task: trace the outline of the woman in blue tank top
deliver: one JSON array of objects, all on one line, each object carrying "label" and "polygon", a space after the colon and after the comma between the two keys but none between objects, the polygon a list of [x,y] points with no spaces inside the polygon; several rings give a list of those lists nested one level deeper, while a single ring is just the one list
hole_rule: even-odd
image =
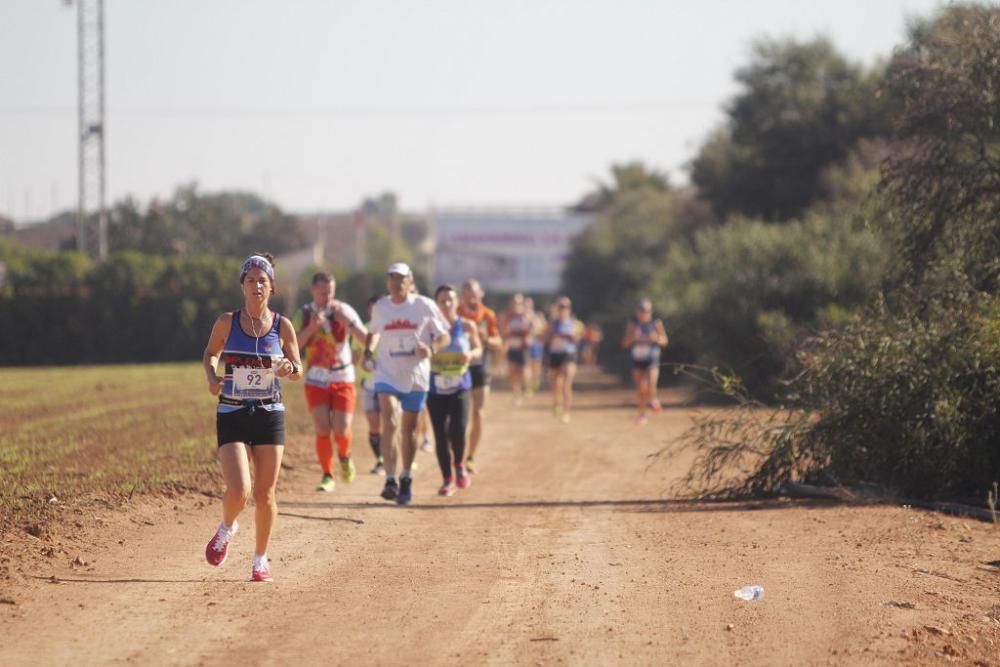
[{"label": "woman in blue tank top", "polygon": [[638,414],[636,419],[641,424],[647,421],[646,411],[647,406],[658,413],[662,408],[657,398],[657,388],[659,373],[661,349],[667,346],[668,339],[662,320],[653,317],[651,300],[642,298],[637,307],[634,318],[628,321],[622,345],[629,353],[632,363],[632,374],[637,390]]},{"label": "woman in blue tank top", "polygon": [[483,349],[478,329],[474,321],[458,316],[458,297],[455,288],[450,285],[441,285],[435,292],[435,301],[450,326],[451,343],[431,357],[430,391],[427,398],[427,405],[436,442],[436,452],[443,479],[438,495],[452,496],[457,488],[467,488],[472,481],[464,466],[465,447],[468,425],[472,379],[469,370],[469,363],[482,358]]},{"label": "woman in blue tank top", "polygon": [[561,295],[555,303],[555,315],[549,324],[546,336],[549,358],[550,379],[553,396],[553,411],[562,423],[569,423],[573,392],[573,382],[577,366],[577,356],[583,326],[572,314],[570,298]]},{"label": "woman in blue tank top", "polygon": [[[241,310],[223,314],[215,323],[203,355],[203,365],[210,393],[219,396],[217,411],[217,433],[218,453],[226,488],[223,500],[223,519],[206,548],[206,558],[211,565],[220,566],[227,560],[229,543],[238,530],[237,518],[252,493],[255,503],[256,546],[251,571],[252,581],[272,581],[266,550],[277,513],[275,490],[283,453],[285,408],[281,400],[280,378],[302,379],[302,366],[294,328],[288,319],[268,309],[268,301],[274,290],[274,260],[270,254],[254,254],[244,262],[239,276],[245,304]],[[224,377],[216,375],[220,361],[224,362]],[[251,488],[250,459],[254,464],[253,484]]]}]

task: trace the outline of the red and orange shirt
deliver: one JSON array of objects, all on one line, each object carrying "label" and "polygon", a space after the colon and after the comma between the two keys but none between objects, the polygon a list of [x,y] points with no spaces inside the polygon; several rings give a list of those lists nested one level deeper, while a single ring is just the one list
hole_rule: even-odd
[{"label": "red and orange shirt", "polygon": [[[355,371],[352,361],[352,353],[349,341],[351,323],[360,327],[361,321],[356,311],[348,304],[337,301],[335,303],[347,322],[333,316],[331,311],[320,329],[304,345],[304,360],[307,367],[305,378],[306,384],[324,388],[332,383],[355,382]],[[317,309],[315,303],[308,303],[295,316],[295,328],[300,331],[309,325],[317,315]]]}]

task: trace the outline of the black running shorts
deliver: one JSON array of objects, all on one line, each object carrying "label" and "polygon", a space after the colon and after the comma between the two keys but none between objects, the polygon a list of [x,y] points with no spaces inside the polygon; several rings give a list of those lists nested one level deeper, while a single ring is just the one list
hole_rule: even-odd
[{"label": "black running shorts", "polygon": [[561,367],[570,363],[576,363],[577,361],[575,354],[569,353],[549,353],[549,368],[553,370],[559,369]]},{"label": "black running shorts", "polygon": [[250,408],[242,408],[233,412],[225,413],[217,412],[217,440],[218,446],[234,442],[242,442],[249,446],[262,445],[285,445],[285,410],[268,411],[262,407],[255,407],[251,412]]},{"label": "black running shorts", "polygon": [[508,363],[519,366],[524,366],[527,362],[527,350],[523,348],[519,349],[511,349],[507,350],[507,355],[506,355]]},{"label": "black running shorts", "polygon": [[488,370],[484,364],[479,365],[469,365],[469,371],[471,378],[471,388],[474,389],[481,387],[489,387],[491,379]]}]

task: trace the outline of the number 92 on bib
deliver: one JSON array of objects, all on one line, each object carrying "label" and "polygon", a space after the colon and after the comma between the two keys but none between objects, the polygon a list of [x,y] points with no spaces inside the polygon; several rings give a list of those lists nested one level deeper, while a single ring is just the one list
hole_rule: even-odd
[{"label": "number 92 on bib", "polygon": [[234,367],[232,371],[233,383],[233,392],[237,398],[272,398],[274,391],[274,385],[275,377],[274,370],[269,368],[256,368]]}]

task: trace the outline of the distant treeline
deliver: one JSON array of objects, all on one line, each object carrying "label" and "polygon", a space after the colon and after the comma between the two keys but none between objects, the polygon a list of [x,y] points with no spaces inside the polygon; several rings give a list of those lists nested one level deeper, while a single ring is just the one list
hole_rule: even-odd
[{"label": "distant treeline", "polygon": [[0,347],[0,365],[40,366],[66,364],[188,360],[199,358],[214,320],[224,310],[239,306],[241,299],[238,283],[240,260],[203,256],[166,258],[130,252],[116,254],[103,263],[92,262],[80,253],[29,251],[0,240],[0,259],[7,267],[6,281],[0,292],[0,320],[7,323]]},{"label": "distant treeline", "polygon": [[[96,262],[74,250],[76,239],[67,237],[62,251],[43,251],[22,246],[0,236],[0,262],[4,271],[0,283],[0,316],[12,326],[0,340],[0,365],[40,365],[188,360],[199,358],[214,320],[224,310],[239,307],[241,299],[238,283],[240,259],[257,249],[279,254],[308,245],[299,225],[275,206],[250,193],[200,194],[194,184],[179,187],[171,198],[141,206],[130,197],[114,204],[109,213],[108,237],[111,254],[107,262]],[[33,232],[64,235],[69,221],[58,217]],[[86,228],[90,243],[97,220],[89,219]]]},{"label": "distant treeline", "polygon": [[[274,205],[248,193],[200,193],[194,184],[178,188],[171,198],[141,206],[130,198],[117,203],[111,208],[108,231],[111,254],[105,262],[95,261],[69,247],[56,251],[38,250],[0,235],[0,318],[12,324],[7,334],[0,336],[0,365],[50,365],[173,361],[199,359],[216,316],[242,305],[238,279],[241,260],[254,251],[267,251],[279,257],[277,268],[278,293],[271,299],[271,308],[288,315],[286,299],[294,293],[297,305],[309,299],[309,282],[314,270],[335,271],[339,296],[363,313],[366,299],[385,290],[383,270],[392,259],[411,260],[411,253],[400,238],[393,238],[385,226],[369,225],[367,236],[367,263],[373,270],[353,272],[334,266],[308,267],[296,284],[288,285],[281,254],[300,251],[312,242],[301,226]],[[390,217],[395,211],[395,200],[389,193],[363,201],[360,209],[371,216]],[[54,233],[65,234],[68,221],[58,217],[44,224]],[[427,289],[426,277],[417,270],[418,284]]]}]

